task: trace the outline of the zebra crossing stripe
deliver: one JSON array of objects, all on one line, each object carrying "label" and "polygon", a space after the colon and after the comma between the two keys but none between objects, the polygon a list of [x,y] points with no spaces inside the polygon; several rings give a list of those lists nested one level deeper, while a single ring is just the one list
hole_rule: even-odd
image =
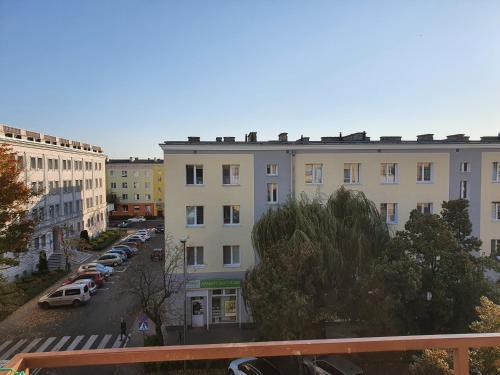
[{"label": "zebra crossing stripe", "polygon": [[12,343],[12,340],[10,340],[5,342],[1,345],[0,346],[0,353]]},{"label": "zebra crossing stripe", "polygon": [[110,334],[106,334],[108,335],[105,335],[99,344],[97,348],[98,349],[103,349],[107,344],[111,338],[113,336]]},{"label": "zebra crossing stripe", "polygon": [[75,349],[76,347],[84,337],[84,335],[79,335],[81,336],[77,336],[73,341],[66,349],[66,351],[71,351]]},{"label": "zebra crossing stripe", "polygon": [[23,345],[28,341],[25,339],[23,339],[19,341],[6,352],[3,354],[4,359],[10,359],[10,356],[14,353]]},{"label": "zebra crossing stripe", "polygon": [[44,352],[48,347],[56,338],[57,337],[50,337],[35,351],[38,352]]},{"label": "zebra crossing stripe", "polygon": [[120,335],[117,335],[117,337],[112,347],[113,348],[119,348],[121,345],[122,341],[120,339]]},{"label": "zebra crossing stripe", "polygon": [[92,335],[85,344],[82,348],[82,350],[86,350],[90,349],[90,348],[95,341],[97,339],[98,335]]},{"label": "zebra crossing stripe", "polygon": [[71,337],[72,336],[65,336],[50,350],[53,351],[59,351],[64,345]]},{"label": "zebra crossing stripe", "polygon": [[21,352],[28,353],[42,340],[41,338],[38,338],[33,340],[23,349],[23,351]]}]

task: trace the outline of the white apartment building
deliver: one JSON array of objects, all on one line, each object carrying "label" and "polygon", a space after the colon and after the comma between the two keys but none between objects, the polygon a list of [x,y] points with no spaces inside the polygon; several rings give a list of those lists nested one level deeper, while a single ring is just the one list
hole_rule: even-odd
[{"label": "white apartment building", "polygon": [[78,236],[85,229],[91,238],[107,228],[107,218],[105,176],[105,163],[106,157],[100,147],[76,141],[11,127],[6,125],[0,125],[0,142],[9,145],[17,155],[18,161],[24,168],[24,179],[33,190],[40,193],[29,208],[30,212],[39,222],[34,232],[30,246],[27,252],[18,256],[19,266],[4,268],[0,272],[6,279],[11,280],[36,269],[40,250],[46,251],[48,260],[54,254],[60,254],[61,250],[60,244],[64,238]]}]

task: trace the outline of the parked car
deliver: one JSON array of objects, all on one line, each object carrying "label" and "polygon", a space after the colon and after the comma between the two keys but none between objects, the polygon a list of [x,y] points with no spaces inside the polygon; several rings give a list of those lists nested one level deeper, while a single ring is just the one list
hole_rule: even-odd
[{"label": "parked car", "polygon": [[138,231],[133,235],[138,235],[144,237],[146,240],[147,241],[151,239],[151,237],[147,230],[140,230],[142,231]]},{"label": "parked car", "polygon": [[38,301],[38,305],[43,308],[48,308],[53,306],[68,305],[78,306],[90,300],[90,292],[88,286],[84,284],[71,284],[69,285],[65,285],[60,287],[54,291],[47,294],[41,297]]},{"label": "parked car", "polygon": [[63,285],[67,285],[72,283],[78,280],[83,279],[89,278],[93,280],[98,287],[101,287],[104,283],[104,277],[100,272],[92,271],[85,271],[87,272],[80,273],[72,276],[64,282],[63,281]]},{"label": "parked car", "polygon": [[135,223],[141,222],[145,222],[146,220],[143,216],[139,216],[137,217],[130,218],[126,221],[130,222]]},{"label": "parked car", "polygon": [[143,243],[147,240],[145,236],[139,234],[135,234],[127,238],[127,241],[136,240],[140,240],[141,243]]},{"label": "parked car", "polygon": [[138,249],[137,246],[131,246],[123,244],[117,244],[119,245],[114,245],[113,248],[117,248],[120,249],[122,248],[127,251],[131,251],[133,255],[136,255],[138,253]]},{"label": "parked car", "polygon": [[336,375],[362,375],[364,374],[361,368],[346,358],[341,356],[335,355],[330,355],[324,356],[317,357],[313,362],[316,366],[324,370],[329,374]]},{"label": "parked car", "polygon": [[277,369],[273,364],[266,359],[262,358],[257,358],[251,357],[249,358],[242,358],[231,361],[228,370],[228,374],[231,375],[285,375]]},{"label": "parked car", "polygon": [[314,364],[313,360],[308,358],[291,356],[286,356],[282,357],[258,358],[251,357],[234,360],[229,364],[228,373],[232,375],[284,375],[339,375],[335,373],[331,374],[320,368]]},{"label": "parked car", "polygon": [[139,250],[138,245],[138,243],[140,243],[139,239],[138,241],[129,241],[121,242],[120,245],[124,245],[130,247],[130,248],[134,248],[138,251]]},{"label": "parked car", "polygon": [[69,285],[80,284],[87,285],[89,289],[89,291],[91,295],[95,293],[97,289],[97,286],[93,280],[89,278],[90,279],[80,279],[75,281],[71,284]]},{"label": "parked car", "polygon": [[120,254],[110,253],[106,253],[104,254],[98,258],[96,262],[103,265],[110,265],[114,267],[115,267],[122,264],[123,262],[122,258]]},{"label": "parked car", "polygon": [[164,226],[162,225],[157,225],[154,230],[155,230],[156,233],[164,233]]},{"label": "parked car", "polygon": [[127,228],[129,225],[130,224],[126,221],[124,221],[120,223],[117,226],[117,227],[122,228]]},{"label": "parked car", "polygon": [[123,262],[124,262],[128,261],[128,257],[126,252],[124,250],[118,249],[110,249],[112,250],[108,250],[105,254],[116,254],[120,256]]},{"label": "parked car", "polygon": [[77,272],[80,273],[88,271],[96,271],[102,273],[105,277],[109,277],[114,271],[113,267],[103,265],[103,264],[95,262],[90,262],[92,263],[87,263],[82,265],[79,267]]},{"label": "parked car", "polygon": [[115,245],[117,246],[113,246],[110,251],[116,249],[121,250],[125,252],[127,256],[127,258],[130,258],[134,256],[135,254],[135,252],[131,250],[128,246],[122,245]]}]

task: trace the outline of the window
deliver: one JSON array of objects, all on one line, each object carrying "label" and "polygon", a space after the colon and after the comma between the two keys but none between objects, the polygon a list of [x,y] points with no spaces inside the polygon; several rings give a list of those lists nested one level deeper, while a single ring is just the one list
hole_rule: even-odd
[{"label": "window", "polygon": [[36,237],[34,239],[34,247],[35,249],[39,249],[40,244],[39,239],[40,238]]},{"label": "window", "polygon": [[113,177],[114,177],[114,170],[110,170],[110,176]]},{"label": "window", "polygon": [[53,169],[53,161],[52,159],[48,159],[48,169],[51,170]]},{"label": "window", "polygon": [[145,184],[145,189],[149,189],[150,187],[150,183],[149,182],[145,182],[144,186]]},{"label": "window", "polygon": [[278,203],[278,184],[276,183],[268,183],[267,186],[267,203]]},{"label": "window", "polygon": [[[66,170],[66,160],[62,160],[62,169],[65,170]],[[49,164],[49,170],[50,168],[50,163]],[[48,160],[50,161],[50,159]]]},{"label": "window", "polygon": [[381,163],[381,171],[380,169],[381,182],[387,184],[395,184],[399,182],[399,168],[397,163]]},{"label": "window", "polygon": [[38,169],[42,169],[43,167],[43,160],[42,158],[38,158],[37,161],[37,167]]},{"label": "window", "polygon": [[203,183],[203,166],[201,165],[186,165],[186,185],[202,185]]},{"label": "window", "polygon": [[134,181],[133,184],[133,188],[136,189],[137,187],[137,182]]},{"label": "window", "polygon": [[57,218],[60,214],[60,206],[61,205],[57,204],[55,206],[55,215]]},{"label": "window", "polygon": [[54,169],[56,170],[60,169],[58,167],[58,159],[54,159]]},{"label": "window", "polygon": [[460,198],[463,199],[468,199],[469,194],[468,193],[468,181],[466,180],[461,180],[460,183]]},{"label": "window", "polygon": [[380,208],[380,213],[382,217],[382,219],[386,221],[386,223],[391,224],[397,224],[397,203],[381,203]]},{"label": "window", "polygon": [[102,178],[99,178],[99,187],[102,187]]},{"label": "window", "polygon": [[41,192],[43,193],[44,192],[44,188],[43,181],[39,181],[38,184],[38,190],[36,191]]},{"label": "window", "polygon": [[18,155],[17,158],[17,164],[19,168],[24,168],[24,159],[23,155]]},{"label": "window", "polygon": [[266,171],[266,175],[271,176],[277,176],[278,174],[278,164],[267,164]]},{"label": "window", "polygon": [[42,248],[45,248],[46,246],[46,236],[45,234],[41,236],[41,244]]},{"label": "window", "polygon": [[432,163],[428,162],[419,162],[421,163],[417,163],[417,182],[431,182],[432,180]]},{"label": "window", "polygon": [[122,194],[122,199],[127,200],[128,200],[128,194]]},{"label": "window", "polygon": [[127,177],[127,170],[122,170],[121,173],[122,177]]},{"label": "window", "polygon": [[97,177],[95,180],[95,187],[98,188],[99,186],[99,180]]},{"label": "window", "polygon": [[187,247],[186,249],[187,265],[190,266],[201,266],[204,264],[203,261],[203,256],[204,250],[202,246],[197,246],[195,247]]},{"label": "window", "polygon": [[123,213],[124,212],[128,212],[128,205],[123,205],[122,208]]},{"label": "window", "polygon": [[224,224],[239,224],[240,222],[240,206],[238,205],[233,205],[229,206],[223,206],[223,218]]},{"label": "window", "polygon": [[493,202],[493,219],[496,220],[500,220],[500,202]]},{"label": "window", "polygon": [[127,182],[123,182],[122,184],[122,188],[128,188],[128,186]]},{"label": "window", "polygon": [[431,202],[427,203],[417,203],[417,210],[423,214],[427,214],[429,215],[433,213],[433,203],[429,203]]},{"label": "window", "polygon": [[133,176],[135,177],[139,177],[139,170],[138,172],[137,170],[133,172]]},{"label": "window", "polygon": [[493,182],[500,182],[500,167],[499,162],[493,162],[492,179]]},{"label": "window", "polygon": [[145,194],[145,199],[147,200],[151,200],[151,195],[149,194]]},{"label": "window", "polygon": [[65,296],[75,296],[73,295],[77,296],[81,294],[81,293],[80,289],[68,289],[66,290],[65,291]]},{"label": "window", "polygon": [[36,169],[36,159],[35,157],[31,157],[30,160],[30,168],[32,169]]},{"label": "window", "polygon": [[490,255],[493,256],[499,255],[500,253],[500,239],[492,239],[491,242],[491,251]]},{"label": "window", "polygon": [[54,205],[50,205],[52,206],[49,206],[49,218],[54,218]]},{"label": "window", "polygon": [[204,207],[202,206],[187,206],[186,209],[186,213],[187,225],[190,226],[203,225],[204,223],[204,218],[203,216],[204,212]]},{"label": "window", "polygon": [[305,183],[308,184],[323,184],[322,164],[306,164],[305,167]]},{"label": "window", "polygon": [[239,185],[240,181],[239,176],[239,165],[223,165],[222,168],[223,181],[223,185]]},{"label": "window", "polygon": [[460,167],[460,171],[463,172],[470,172],[470,163],[468,162],[462,162]]},{"label": "window", "polygon": [[134,194],[134,199],[136,200],[140,200],[140,194]]},{"label": "window", "polygon": [[227,267],[239,267],[240,265],[240,257],[239,246],[223,246],[223,265]]},{"label": "window", "polygon": [[358,163],[345,163],[344,166],[344,184],[359,184],[360,182],[360,164]]},{"label": "window", "polygon": [[48,297],[50,298],[55,298],[62,297],[63,293],[63,290],[58,290],[60,291],[57,291],[53,293]]},{"label": "window", "polygon": [[36,182],[32,182],[31,184],[31,188],[32,192],[36,193],[37,191],[37,184]]},{"label": "window", "polygon": [[135,206],[133,207],[134,211],[140,211],[140,207],[139,206]]},{"label": "window", "polygon": [[116,188],[116,183],[114,182],[111,183],[111,188]]}]

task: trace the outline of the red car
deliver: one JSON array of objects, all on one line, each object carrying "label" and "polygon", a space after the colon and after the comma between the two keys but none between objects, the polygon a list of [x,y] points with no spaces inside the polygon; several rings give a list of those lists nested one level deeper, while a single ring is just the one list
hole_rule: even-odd
[{"label": "red car", "polygon": [[88,271],[89,272],[85,272],[74,275],[64,282],[63,285],[71,284],[72,283],[77,280],[84,279],[92,279],[97,286],[97,287],[101,287],[104,283],[104,277],[100,272],[96,272]]}]

